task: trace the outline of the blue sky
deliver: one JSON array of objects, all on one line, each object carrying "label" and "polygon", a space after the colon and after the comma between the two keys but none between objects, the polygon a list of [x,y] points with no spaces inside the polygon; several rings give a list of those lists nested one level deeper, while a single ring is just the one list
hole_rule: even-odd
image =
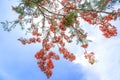
[{"label": "blue sky", "polygon": [[[48,80],[115,80],[120,80],[120,68],[119,70],[120,62],[120,57],[119,59],[120,53],[119,54],[120,50],[120,24],[119,26],[120,21],[113,22],[118,28],[118,36],[114,37],[110,39],[105,39],[102,35],[100,31],[95,27],[93,27],[89,25],[86,23],[83,24],[89,33],[91,33],[89,36],[89,38],[93,40],[93,41],[90,45],[89,51],[94,51],[96,54],[97,62],[93,65],[91,65],[86,61],[81,53],[83,52],[80,48],[73,43],[74,44],[67,45],[68,48],[77,55],[77,60],[72,63],[68,61],[62,59],[59,61],[54,61],[55,65],[55,67],[53,71],[53,76]],[[43,72],[41,72],[36,63],[37,62],[35,58],[34,59],[34,55],[41,47],[41,45],[39,44],[23,45],[16,39],[23,36],[24,36],[24,32],[20,31],[20,29],[18,25],[13,31],[9,32],[4,31],[1,25],[0,26],[0,80],[47,80],[47,79]],[[18,16],[12,11],[11,10],[11,5],[15,5],[17,4],[17,0],[1,0],[0,3],[0,21],[9,20],[13,20]],[[55,49],[54,48],[55,52],[59,52]]]}]

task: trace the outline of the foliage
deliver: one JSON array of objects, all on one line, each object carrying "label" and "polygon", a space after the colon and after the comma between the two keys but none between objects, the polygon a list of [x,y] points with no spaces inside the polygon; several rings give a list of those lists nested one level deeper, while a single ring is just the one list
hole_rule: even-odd
[{"label": "foliage", "polygon": [[[110,23],[110,21],[114,20],[119,19],[120,15],[120,8],[116,10],[115,11],[112,7],[115,2],[120,1],[120,0],[94,0],[89,1],[87,0],[21,0],[18,6],[12,7],[13,11],[15,11],[19,15],[17,20],[11,22],[5,21],[7,22],[1,22],[1,23],[3,26],[4,30],[12,31],[10,30],[15,27],[18,23],[21,26],[22,30],[26,29],[34,36],[28,39],[24,38],[20,38],[17,40],[21,41],[21,43],[25,45],[26,44],[36,43],[37,42],[42,44],[42,48],[35,54],[35,58],[39,61],[37,63],[40,69],[46,74],[47,78],[50,78],[52,75],[52,69],[54,68],[53,59],[55,60],[59,60],[60,59],[59,54],[54,53],[56,52],[51,51],[51,48],[53,48],[56,46],[58,46],[58,51],[59,49],[60,54],[62,54],[64,58],[70,61],[72,61],[76,59],[75,54],[72,53],[68,51],[65,47],[65,42],[71,43],[73,39],[77,39],[78,43],[79,41],[81,43],[79,45],[85,50],[84,54],[86,59],[92,64],[96,61],[95,60],[94,52],[88,52],[87,50],[90,40],[87,39],[87,31],[86,33],[84,29],[82,29],[80,19],[82,19],[92,25],[97,25],[102,32],[105,37],[108,38],[112,37],[117,35],[117,30],[115,26]],[[10,23],[12,25],[9,27]],[[27,25],[29,27],[24,27]]]}]

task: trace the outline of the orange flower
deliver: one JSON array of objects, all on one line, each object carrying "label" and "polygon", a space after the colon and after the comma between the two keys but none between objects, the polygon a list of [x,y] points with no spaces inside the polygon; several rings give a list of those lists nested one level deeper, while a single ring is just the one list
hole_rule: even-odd
[{"label": "orange flower", "polygon": [[76,59],[75,55],[72,53],[69,55],[69,60],[72,61]]},{"label": "orange flower", "polygon": [[55,53],[51,51],[48,53],[48,55],[50,58],[55,55]]},{"label": "orange flower", "polygon": [[60,21],[59,27],[62,31],[66,31],[66,29],[65,25],[61,22]]},{"label": "orange flower", "polygon": [[47,52],[43,49],[42,49],[35,54],[35,58],[38,59],[43,58],[43,57],[46,53]]},{"label": "orange flower", "polygon": [[17,39],[20,41],[21,41],[21,42],[24,46],[27,42],[25,39],[21,38]]},{"label": "orange flower", "polygon": [[56,33],[55,29],[51,24],[50,29],[53,33]]},{"label": "orange flower", "polygon": [[116,27],[111,25],[112,24],[107,25],[105,24],[99,27],[100,29],[103,33],[103,35],[107,38],[111,38],[109,37],[116,36],[117,35],[117,31]]},{"label": "orange flower", "polygon": [[19,15],[18,18],[19,20],[23,19],[23,16]]},{"label": "orange flower", "polygon": [[33,38],[31,38],[30,37],[29,42],[32,43],[34,42],[35,44],[36,40],[33,36]]},{"label": "orange flower", "polygon": [[45,48],[48,52],[50,50],[51,46],[51,44],[45,44]]},{"label": "orange flower", "polygon": [[52,70],[50,69],[46,69],[45,73],[48,79],[49,78],[52,76]]},{"label": "orange flower", "polygon": [[55,55],[54,58],[56,60],[60,60],[60,59],[59,55]]},{"label": "orange flower", "polygon": [[88,47],[88,44],[86,43],[84,44],[82,44],[81,47],[86,48]]},{"label": "orange flower", "polygon": [[94,64],[95,60],[95,57],[93,52],[87,53],[86,52],[84,53],[86,60],[87,58],[90,64]]},{"label": "orange flower", "polygon": [[38,34],[38,28],[36,28],[32,31],[32,35],[34,35],[34,36]]},{"label": "orange flower", "polygon": [[53,69],[54,67],[54,65],[51,59],[48,59],[47,64],[47,68],[49,69]]},{"label": "orange flower", "polygon": [[41,42],[41,39],[39,38],[36,39],[37,42]]}]

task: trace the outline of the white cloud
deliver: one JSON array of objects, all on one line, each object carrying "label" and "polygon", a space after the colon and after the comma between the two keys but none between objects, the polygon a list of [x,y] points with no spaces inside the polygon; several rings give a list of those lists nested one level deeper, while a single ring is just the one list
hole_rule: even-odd
[{"label": "white cloud", "polygon": [[[75,62],[76,63],[82,65],[84,70],[85,70],[86,79],[84,80],[115,80],[113,79],[118,80],[120,80],[120,70],[119,68],[120,64],[120,60],[119,56],[120,56],[119,52],[120,44],[120,40],[119,36],[120,32],[119,30],[120,30],[118,27],[118,36],[116,37],[114,37],[110,39],[106,39],[104,38],[99,30],[96,29],[98,28],[94,28],[93,31],[91,28],[92,32],[88,31],[88,32],[92,33],[90,34],[90,38],[93,40],[92,45],[91,43],[88,50],[93,50],[95,53],[96,59],[97,57],[97,61],[94,65],[90,65],[83,57],[83,54],[81,57],[79,53],[78,52],[79,57],[78,55],[77,58]],[[97,78],[100,78],[98,79],[92,79],[96,77],[97,75]],[[87,24],[85,25],[88,27],[90,27]],[[79,49],[78,51],[80,51]]]}]

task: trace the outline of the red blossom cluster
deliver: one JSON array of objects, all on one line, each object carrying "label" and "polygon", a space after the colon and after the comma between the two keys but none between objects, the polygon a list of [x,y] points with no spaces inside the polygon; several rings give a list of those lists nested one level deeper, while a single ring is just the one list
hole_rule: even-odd
[{"label": "red blossom cluster", "polygon": [[76,9],[76,5],[70,1],[68,0],[62,0],[61,4],[64,6],[65,6],[64,12],[69,12],[71,8],[72,9]]},{"label": "red blossom cluster", "polygon": [[[35,36],[41,36],[40,32],[39,34],[38,32],[38,28],[36,28],[32,31],[32,35]],[[33,26],[34,26],[34,24],[30,25]]]},{"label": "red blossom cluster", "polygon": [[69,52],[66,48],[62,47],[60,48],[59,49],[60,53],[63,54],[64,58],[70,60],[68,61],[72,61],[76,59],[75,55],[74,54]]},{"label": "red blossom cluster", "polygon": [[95,60],[94,52],[90,52],[90,53],[85,52],[84,55],[86,56],[84,56],[87,60],[88,58],[88,60],[90,64],[94,64]]},{"label": "red blossom cluster", "polygon": [[24,39],[26,38],[21,38],[17,39],[22,42],[21,43],[25,45],[26,44],[28,43],[29,44],[38,42],[39,43],[42,41],[40,40],[42,39],[38,38],[33,37],[34,38]]},{"label": "red blossom cluster", "polygon": [[113,15],[109,14],[106,16],[104,16],[99,24],[100,24],[99,28],[102,32],[105,37],[108,38],[112,37],[117,35],[117,30],[115,26],[111,25],[110,21],[115,19],[117,17],[114,16],[115,12],[116,11],[112,11]]},{"label": "red blossom cluster", "polygon": [[50,29],[52,33],[53,32],[55,34],[56,34],[56,30],[54,26],[50,25]]},{"label": "red blossom cluster", "polygon": [[48,52],[44,49],[42,49],[36,53],[35,56],[35,57],[38,61],[38,65],[41,70],[42,71],[46,74],[47,78],[50,78],[52,75],[52,70],[54,67],[54,65],[52,59],[59,60],[60,59],[58,55],[53,52],[52,51]]},{"label": "red blossom cluster", "polygon": [[109,14],[109,15],[103,17],[103,19],[102,19],[104,23],[106,23],[114,19],[114,16]]},{"label": "red blossom cluster", "polygon": [[59,45],[63,47],[65,46],[64,40],[63,42],[62,36],[55,36],[52,42],[57,44],[61,44]]},{"label": "red blossom cluster", "polygon": [[[17,39],[20,41],[21,41],[21,43],[25,45],[27,42],[29,44],[38,42],[39,44],[41,41],[40,36],[43,36],[39,33],[38,32],[38,28],[34,28],[36,29],[32,29],[34,30],[31,32],[33,36],[34,36],[36,37],[32,37],[28,39],[22,38]],[[31,25],[33,25],[32,23]]]},{"label": "red blossom cluster", "polygon": [[18,17],[19,21],[20,20],[23,18],[20,14]]},{"label": "red blossom cluster", "polygon": [[[115,19],[115,16],[110,14],[108,14],[108,15],[103,17],[102,20],[97,17],[98,15],[98,14],[90,12],[82,12],[84,13],[80,13],[81,17],[90,24],[93,24],[100,25],[99,28],[103,33],[103,35],[107,38],[111,38],[109,37],[116,36],[117,35],[117,31],[116,27],[112,25],[109,23],[110,21]],[[82,47],[85,47],[85,45],[82,45]],[[113,13],[114,15],[114,12]],[[86,45],[86,47],[87,47],[87,46]]]},{"label": "red blossom cluster", "polygon": [[83,19],[89,23],[90,24],[96,24],[96,22],[98,14],[91,11],[87,12],[84,12],[80,13],[80,15],[82,18]]},{"label": "red blossom cluster", "polygon": [[81,47],[86,48],[88,47],[88,44],[86,43],[84,44],[82,44]]},{"label": "red blossom cluster", "polygon": [[60,22],[59,26],[60,30],[65,31],[66,31],[66,28],[63,22]]},{"label": "red blossom cluster", "polygon": [[109,25],[105,25],[99,26],[100,30],[104,33],[102,34],[107,38],[111,38],[109,37],[116,36],[117,35],[117,31],[116,27],[111,25],[112,24],[107,24]]}]

